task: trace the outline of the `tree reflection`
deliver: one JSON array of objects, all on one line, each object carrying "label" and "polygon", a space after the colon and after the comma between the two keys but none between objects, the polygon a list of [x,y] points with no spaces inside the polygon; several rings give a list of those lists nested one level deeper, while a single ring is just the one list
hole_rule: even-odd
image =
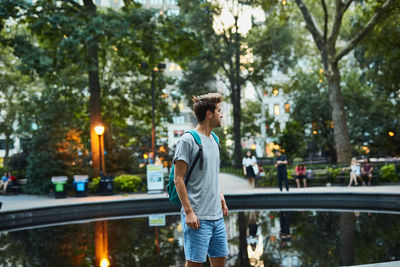
[{"label": "tree reflection", "polygon": [[353,265],[355,253],[355,246],[354,248],[355,242],[355,217],[354,213],[346,212],[348,213],[342,212],[344,213],[340,213],[340,248],[339,246],[340,252],[340,265]]},{"label": "tree reflection", "polygon": [[2,246],[3,249],[0,250],[0,266],[69,266],[90,266],[94,264],[93,237],[93,229],[90,224],[81,224],[79,225],[71,225],[45,228],[41,229],[35,229],[13,232],[3,235],[0,239],[2,243],[6,242],[8,246]]},{"label": "tree reflection", "polygon": [[246,224],[246,220],[244,212],[239,212],[238,215],[239,238],[239,253],[238,262],[239,266],[241,266],[245,267],[250,266],[247,251],[247,242],[246,235],[247,229]]},{"label": "tree reflection", "polygon": [[183,259],[183,248],[179,246],[175,233],[180,221],[179,216],[167,216],[167,226],[163,227],[159,227],[159,234],[160,254],[157,258],[156,248],[155,231],[155,227],[149,227],[148,217],[134,219],[113,221],[109,223],[109,252],[112,266],[167,266],[174,265]]}]

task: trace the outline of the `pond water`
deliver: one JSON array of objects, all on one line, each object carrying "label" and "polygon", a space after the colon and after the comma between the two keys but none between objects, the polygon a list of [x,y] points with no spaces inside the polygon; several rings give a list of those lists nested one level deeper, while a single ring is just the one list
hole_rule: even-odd
[{"label": "pond water", "polygon": [[[232,212],[225,219],[229,245],[229,255],[226,266],[331,266],[364,264],[400,260],[400,214],[344,212],[287,211],[249,210],[241,212]],[[0,233],[0,266],[97,266],[110,264],[110,266],[184,266],[183,242],[179,215],[127,218],[71,224]],[[160,226],[149,226],[150,222]],[[207,262],[204,266],[210,266]]]}]

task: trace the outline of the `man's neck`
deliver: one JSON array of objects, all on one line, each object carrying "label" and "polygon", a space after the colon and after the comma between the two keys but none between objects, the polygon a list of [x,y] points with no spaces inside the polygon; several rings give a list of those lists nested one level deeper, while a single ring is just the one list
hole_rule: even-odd
[{"label": "man's neck", "polygon": [[212,128],[209,124],[209,123],[205,121],[201,123],[198,123],[197,127],[196,128],[197,131],[204,135],[209,137],[211,133],[212,129]]}]

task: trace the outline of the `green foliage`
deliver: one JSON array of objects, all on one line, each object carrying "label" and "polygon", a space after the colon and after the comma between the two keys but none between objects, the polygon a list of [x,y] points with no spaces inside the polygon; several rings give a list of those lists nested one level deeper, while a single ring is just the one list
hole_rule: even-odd
[{"label": "green foliage", "polygon": [[300,69],[296,69],[296,74],[288,85],[290,96],[293,102],[291,109],[291,118],[286,127],[283,133],[280,137],[280,144],[285,147],[285,153],[292,154],[296,157],[306,157],[310,155],[316,155],[320,150],[323,156],[330,156],[334,162],[336,158],[333,137],[333,129],[331,123],[331,119],[329,99],[326,83],[322,82],[323,75],[317,65],[307,73]]},{"label": "green foliage", "polygon": [[327,168],[327,174],[330,178],[334,180],[338,175],[340,172],[340,168],[328,167]]},{"label": "green foliage", "polygon": [[264,172],[265,172],[265,176],[261,177],[255,181],[257,187],[263,187],[276,186],[278,181],[277,180],[277,172],[275,166],[271,165],[269,166],[263,166]]},{"label": "green foliage", "polygon": [[89,186],[89,191],[92,193],[99,193],[100,189],[99,182],[100,184],[100,180],[101,178],[99,177],[94,177],[91,182],[89,182],[88,188]]},{"label": "green foliage", "polygon": [[114,187],[116,192],[126,192],[124,193],[133,192],[137,192],[142,190],[142,181],[141,177],[134,175],[120,175],[114,179]]},{"label": "green foliage", "polygon": [[396,171],[396,168],[394,164],[388,164],[383,166],[382,166],[380,170],[380,175],[383,181],[388,182],[398,182],[398,175]]},{"label": "green foliage", "polygon": [[289,158],[300,157],[305,154],[306,144],[304,136],[304,125],[297,121],[288,121],[285,128],[279,138],[279,143],[281,147],[285,150],[285,155],[286,153]]},{"label": "green foliage", "polygon": [[243,171],[243,169],[242,168],[226,167],[222,167],[220,170],[221,173],[227,173],[235,175],[242,178],[245,178]]}]

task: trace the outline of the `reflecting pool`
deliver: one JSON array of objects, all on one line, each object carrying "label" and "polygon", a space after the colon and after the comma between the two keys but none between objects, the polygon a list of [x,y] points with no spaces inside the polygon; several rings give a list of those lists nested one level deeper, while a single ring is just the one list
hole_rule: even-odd
[{"label": "reflecting pool", "polygon": [[[230,254],[227,260],[227,266],[335,266],[374,263],[400,260],[400,215],[396,214],[344,212],[285,211],[249,210],[241,212],[232,212],[225,219]],[[144,217],[127,218],[71,224],[0,233],[0,266],[184,266],[184,257],[180,218],[179,214]],[[207,262],[204,266],[210,266]]]}]

